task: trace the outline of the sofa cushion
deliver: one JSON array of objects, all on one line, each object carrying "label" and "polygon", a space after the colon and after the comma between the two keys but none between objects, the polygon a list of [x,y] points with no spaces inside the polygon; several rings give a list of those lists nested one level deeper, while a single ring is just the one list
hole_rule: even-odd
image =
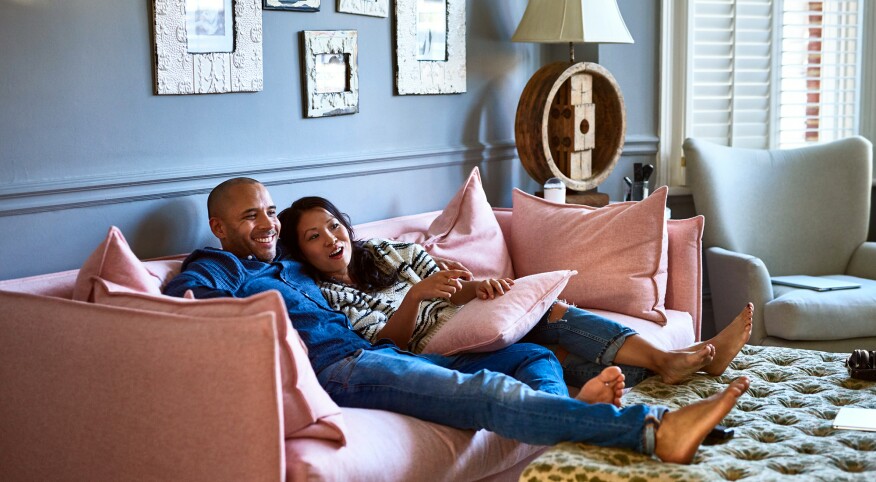
[{"label": "sofa cushion", "polygon": [[268,291],[246,298],[220,298],[197,300],[128,292],[112,283],[98,278],[94,281],[94,303],[130,308],[152,312],[172,313],[181,315],[219,318],[230,317],[240,317],[267,312],[272,313],[278,321],[278,349],[283,394],[285,437],[307,437],[324,438],[344,443],[345,427],[338,407],[321,387],[307,357],[307,350],[295,329],[291,326],[282,296],[276,291]]},{"label": "sofa cushion", "polygon": [[[764,324],[767,334],[788,340],[831,340],[868,337],[876,336],[876,285],[876,281],[844,275],[823,276],[832,279],[860,284],[862,288],[823,292],[773,285],[774,299],[764,306]],[[838,320],[842,320],[842,329],[837,329]]]},{"label": "sofa cushion", "polygon": [[281,448],[283,435],[276,348],[276,318],[270,313],[241,317],[193,317],[120,308],[21,293],[0,292],[0,374],[0,433],[0,480],[45,480],[281,480],[283,459]]},{"label": "sofa cushion", "polygon": [[162,278],[149,272],[143,264],[132,251],[118,227],[111,226],[104,241],[92,252],[80,269],[74,287],[72,299],[79,301],[90,301],[92,297],[92,277],[99,277],[137,291],[156,294],[160,294]]},{"label": "sofa cushion", "polygon": [[634,329],[642,338],[647,340],[654,345],[667,350],[676,350],[691,347],[697,340],[692,329],[692,317],[688,312],[666,309],[667,321],[665,325],[661,325],[639,318],[619,313],[596,309],[588,309],[586,310]]},{"label": "sofa cushion", "polygon": [[572,279],[560,296],[581,307],[608,310],[641,318],[663,325],[667,320],[664,306],[667,280],[668,240],[665,218],[665,206],[667,190],[664,186],[643,201],[619,203],[600,208],[549,202],[515,189],[513,193],[512,248],[511,253],[515,271],[520,276],[561,269],[574,269],[580,274]]},{"label": "sofa cushion", "polygon": [[500,480],[516,480],[521,469],[519,464],[533,458],[546,448],[520,443],[485,430],[474,431],[457,429],[386,411],[351,408],[344,407],[342,411],[349,428],[348,444],[343,449],[315,439],[295,439],[286,441],[286,464],[288,481],[328,480],[333,481],[353,480],[362,481],[465,481],[481,480],[500,474],[505,477]]},{"label": "sofa cushion", "polygon": [[510,255],[501,229],[483,190],[479,171],[476,166],[465,183],[451,200],[440,215],[433,221],[426,232],[407,233],[396,238],[397,240],[422,244],[429,254],[462,262],[472,272],[476,279],[491,278],[510,278],[514,277]]},{"label": "sofa cushion", "polygon": [[424,349],[423,353],[437,353],[445,355],[451,355],[464,352],[485,352],[498,350],[516,342],[533,328],[576,272],[565,270],[536,274],[518,279],[508,292],[491,300],[474,299],[465,305],[435,333]]}]

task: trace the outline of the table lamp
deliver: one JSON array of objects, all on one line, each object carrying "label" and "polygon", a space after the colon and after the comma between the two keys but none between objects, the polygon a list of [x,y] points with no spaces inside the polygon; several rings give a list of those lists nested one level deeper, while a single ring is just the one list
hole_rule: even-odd
[{"label": "table lamp", "polygon": [[622,152],[626,127],[624,102],[619,86],[607,69],[595,63],[574,61],[574,43],[634,43],[615,0],[529,0],[526,10],[512,38],[513,42],[569,43],[570,60],[551,63],[538,70],[525,86],[518,105],[515,123],[515,136],[519,156],[528,174],[541,184],[551,177],[558,177],[568,188],[567,200],[599,207],[608,203],[608,195],[597,192],[596,188],[610,174]]}]

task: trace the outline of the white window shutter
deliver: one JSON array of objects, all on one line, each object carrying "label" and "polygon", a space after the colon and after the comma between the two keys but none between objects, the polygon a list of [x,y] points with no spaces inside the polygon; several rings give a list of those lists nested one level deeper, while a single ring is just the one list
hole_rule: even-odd
[{"label": "white window shutter", "polygon": [[772,69],[772,0],[737,1],[733,0],[695,0],[691,3],[693,27],[689,84],[693,87],[690,91],[686,131],[688,136],[701,138],[722,144],[745,147],[768,147],[770,137],[770,97]]},{"label": "white window shutter", "polygon": [[688,47],[688,89],[684,129],[686,137],[696,137],[731,146],[757,148],[793,147],[807,143],[827,141],[849,136],[858,132],[860,84],[862,5],[859,0],[690,0],[688,14],[692,30]]}]

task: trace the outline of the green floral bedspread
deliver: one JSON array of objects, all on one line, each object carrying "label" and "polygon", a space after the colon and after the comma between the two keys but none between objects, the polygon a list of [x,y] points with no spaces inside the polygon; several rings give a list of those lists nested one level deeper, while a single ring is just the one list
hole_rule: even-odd
[{"label": "green floral bedspread", "polygon": [[557,445],[533,461],[522,473],[520,481],[716,481],[729,480],[768,481],[777,480],[876,481],[876,432],[838,430],[832,429],[832,422],[839,408],[845,406],[876,408],[876,382],[866,382],[849,378],[843,362],[848,355],[786,348],[746,346],[721,377],[697,375],[683,385],[665,385],[656,377],[648,379],[626,394],[623,399],[624,404],[644,403],[665,405],[677,408],[709,396],[724,388],[732,379],[746,374],[751,380],[751,387],[722,422],[736,431],[735,437],[724,444],[701,447],[691,465],[665,464],[656,459],[627,450],[603,448],[585,444],[567,443]]}]

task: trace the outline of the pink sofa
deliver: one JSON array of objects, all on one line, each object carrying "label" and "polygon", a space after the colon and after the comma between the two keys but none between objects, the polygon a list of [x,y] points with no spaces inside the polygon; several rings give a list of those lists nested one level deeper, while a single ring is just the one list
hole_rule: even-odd
[{"label": "pink sofa", "polygon": [[[261,318],[245,323],[226,322],[218,329],[216,320],[192,318],[72,301],[71,296],[78,269],[0,282],[0,470],[0,480],[285,480],[516,480],[526,465],[545,448],[522,444],[483,430],[476,432],[455,429],[384,411],[342,408],[346,430],[346,446],[320,439],[283,439],[283,416],[274,320]],[[669,221],[669,270],[666,306],[671,316],[666,326],[604,311],[599,313],[634,327],[651,340],[667,348],[679,348],[699,338],[701,267],[699,234],[681,236],[673,221]],[[358,225],[356,235],[389,237],[414,230],[425,230],[439,213],[433,212]],[[507,240],[511,217],[510,209],[494,210]]]}]

